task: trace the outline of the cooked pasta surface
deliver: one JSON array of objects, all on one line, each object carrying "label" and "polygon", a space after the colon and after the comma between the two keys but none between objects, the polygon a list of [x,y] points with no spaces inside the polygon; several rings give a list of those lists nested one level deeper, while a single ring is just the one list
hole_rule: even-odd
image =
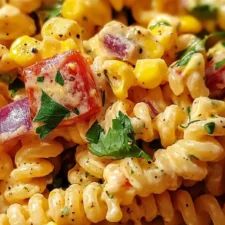
[{"label": "cooked pasta surface", "polygon": [[0,0],[0,225],[132,225],[225,225],[225,29],[225,1],[221,0],[138,0]]}]

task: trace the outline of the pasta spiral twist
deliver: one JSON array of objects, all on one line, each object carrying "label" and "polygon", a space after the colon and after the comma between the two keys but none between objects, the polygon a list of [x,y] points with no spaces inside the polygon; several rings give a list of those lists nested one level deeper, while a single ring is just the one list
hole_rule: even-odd
[{"label": "pasta spiral twist", "polygon": [[207,96],[209,95],[209,91],[207,87],[206,86],[204,79],[205,73],[205,61],[203,55],[200,53],[194,53],[187,65],[185,67],[181,69],[175,65],[173,63],[170,67],[170,70],[168,78],[169,83],[170,87],[174,94],[178,96],[178,95],[182,94],[185,90],[187,88],[192,98],[194,99],[201,96]]},{"label": "pasta spiral twist", "polygon": [[7,182],[8,177],[10,173],[13,169],[13,163],[11,158],[0,146],[0,212],[3,212],[7,209],[8,205],[8,204],[5,199],[3,195],[4,192],[6,188]]},{"label": "pasta spiral twist", "polygon": [[[147,162],[146,160],[133,158],[126,158],[107,165],[104,171],[105,186],[104,187],[103,198],[107,205],[108,209],[106,217],[109,221],[116,222],[120,220],[122,216],[120,205],[126,205],[136,195],[144,197],[148,196],[152,193],[161,193],[168,189],[168,190],[177,189],[180,184],[181,178],[194,181],[199,181],[204,179],[207,174],[207,162],[214,162],[223,159],[224,155],[224,150],[221,144],[214,138],[211,136],[224,136],[225,132],[225,118],[219,115],[225,111],[220,111],[224,106],[224,102],[211,100],[203,97],[196,99],[193,104],[193,109],[192,116],[195,117],[196,112],[203,112],[196,115],[200,120],[190,124],[184,131],[184,139],[179,140],[175,143],[164,150],[159,150],[155,152],[154,158],[154,162]],[[213,133],[208,133],[204,126],[214,123],[215,128]],[[204,119],[205,114],[209,114],[217,111],[213,118],[208,119]],[[208,111],[201,111],[204,105],[208,107]],[[124,188],[127,181],[130,185],[129,188]],[[113,195],[113,200],[108,197]],[[211,106],[216,105],[216,107]]]},{"label": "pasta spiral twist", "polygon": [[[0,224],[5,225],[24,225],[28,224],[41,225],[49,224],[54,222],[58,225],[68,224],[69,225],[83,225],[90,224],[91,221],[95,223],[99,221],[103,221],[105,218],[106,207],[100,197],[102,189],[100,184],[93,182],[84,189],[79,185],[76,184],[72,185],[64,191],[61,189],[56,189],[52,191],[47,200],[42,194],[36,194],[31,197],[27,205],[13,204],[9,207],[6,214],[0,214]],[[159,216],[163,219],[163,224],[172,225],[190,224],[197,225],[209,225],[212,221],[214,225],[224,225],[225,214],[224,210],[219,204],[214,196],[207,194],[200,195],[194,201],[188,191],[179,190],[170,193],[166,191],[160,194],[152,194],[147,197],[136,197],[131,204],[122,207],[123,217],[120,224],[127,224],[127,222],[132,221],[136,225],[141,225],[144,218],[148,223]]]},{"label": "pasta spiral twist", "polygon": [[[135,198],[132,204],[128,206],[123,207],[123,218],[122,222],[126,223],[129,221],[133,221],[135,225],[142,225],[141,219],[145,219],[148,223],[158,216],[161,216],[163,220],[163,224],[178,225],[183,224],[202,225],[206,225],[211,224],[211,220],[213,225],[220,225],[224,224],[225,214],[214,196],[208,194],[204,194],[200,196],[193,200],[190,194],[187,191],[179,190],[173,193],[165,192],[161,194],[155,195],[151,195],[145,198]],[[151,208],[151,210],[148,209]]]},{"label": "pasta spiral twist", "polygon": [[4,195],[8,202],[19,202],[30,197],[36,193],[40,193],[44,191],[48,182],[48,175],[52,172],[54,168],[51,162],[46,159],[51,157],[55,157],[60,154],[63,150],[63,146],[55,141],[49,141],[44,142],[37,139],[32,139],[32,141],[29,139],[25,140],[22,146],[18,151],[15,156],[15,162],[16,168],[11,171],[10,176],[8,182],[8,187],[4,194]]},{"label": "pasta spiral twist", "polygon": [[131,101],[117,101],[108,109],[106,113],[105,119],[102,124],[107,131],[111,125],[111,121],[115,118],[119,111],[120,111],[126,114],[130,117],[132,125],[133,126],[136,139],[141,139],[145,141],[151,141],[155,139],[159,136],[161,140],[163,146],[166,147],[174,143],[182,132],[179,132],[179,125],[185,121],[186,117],[185,113],[179,106],[175,105],[171,105],[166,107],[164,111],[160,113],[152,120],[151,115],[151,108],[147,103],[141,102],[134,105]]}]

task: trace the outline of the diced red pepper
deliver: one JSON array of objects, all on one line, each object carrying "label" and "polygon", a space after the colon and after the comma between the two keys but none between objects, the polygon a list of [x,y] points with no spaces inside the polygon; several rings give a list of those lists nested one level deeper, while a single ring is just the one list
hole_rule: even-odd
[{"label": "diced red pepper", "polygon": [[[24,69],[23,74],[25,85],[30,101],[32,114],[33,118],[37,113],[41,106],[41,96],[43,91],[55,101],[71,111],[70,116],[64,119],[60,125],[69,125],[79,120],[89,119],[92,116],[99,112],[101,105],[101,99],[98,95],[90,67],[84,57],[79,53],[75,51],[69,51],[54,57],[37,63]],[[61,85],[56,80],[57,73],[60,73],[64,81],[64,85]]]}]

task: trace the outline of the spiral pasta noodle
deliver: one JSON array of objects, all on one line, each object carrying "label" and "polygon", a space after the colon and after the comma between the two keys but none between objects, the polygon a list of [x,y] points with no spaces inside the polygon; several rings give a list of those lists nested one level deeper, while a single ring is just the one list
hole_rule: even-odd
[{"label": "spiral pasta noodle", "polygon": [[26,199],[30,197],[36,193],[42,193],[45,189],[49,179],[48,176],[54,169],[52,164],[47,159],[51,157],[55,157],[60,154],[63,150],[63,146],[55,141],[44,142],[40,142],[39,140],[32,139],[31,143],[29,138],[17,152],[15,156],[15,163],[16,167],[11,171],[8,181],[8,185],[7,190],[3,193],[7,201],[12,203],[21,201]]}]

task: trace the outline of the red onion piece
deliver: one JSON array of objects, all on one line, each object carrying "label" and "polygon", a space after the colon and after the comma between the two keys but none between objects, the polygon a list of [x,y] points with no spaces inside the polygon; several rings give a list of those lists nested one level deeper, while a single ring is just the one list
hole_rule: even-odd
[{"label": "red onion piece", "polygon": [[117,36],[115,36],[111,34],[105,34],[103,40],[104,46],[115,56],[120,59],[126,59],[131,55],[135,48],[134,44],[130,41],[125,38]]},{"label": "red onion piece", "polygon": [[24,98],[24,99],[13,102],[0,109],[0,143],[7,141],[19,136],[23,135],[29,131],[30,131],[32,125],[31,121],[29,103],[28,98]]}]

